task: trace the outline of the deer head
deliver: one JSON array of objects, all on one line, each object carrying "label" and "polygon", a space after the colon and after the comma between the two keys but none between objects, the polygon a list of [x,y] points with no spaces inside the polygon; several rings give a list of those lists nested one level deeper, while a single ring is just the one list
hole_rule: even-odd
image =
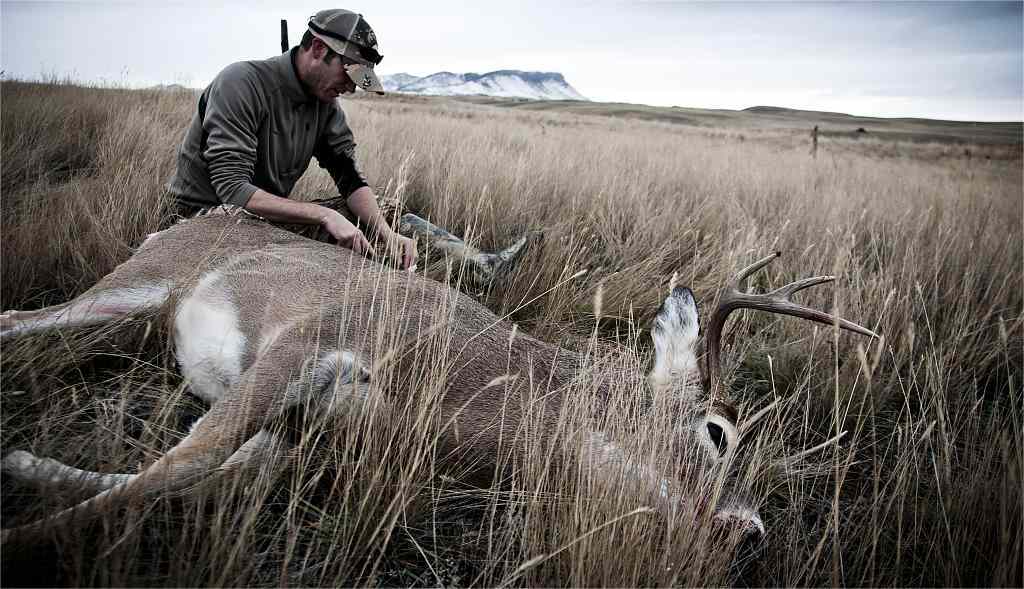
[{"label": "deer head", "polygon": [[[719,302],[707,323],[703,376],[697,351],[699,336],[699,315],[693,294],[688,288],[674,287],[655,317],[652,330],[655,358],[648,382],[656,401],[671,411],[684,479],[688,472],[717,472],[730,479],[730,463],[741,442],[742,433],[739,428],[735,404],[722,383],[720,358],[722,331],[729,314],[737,309],[750,308],[802,318],[877,338],[874,332],[839,317],[793,303],[790,298],[797,291],[834,280],[833,276],[817,276],[796,281],[765,294],[747,293],[747,278],[782,255],[776,252],[740,270],[719,296]],[[754,535],[763,535],[764,527],[760,517],[748,500],[727,491],[719,501],[715,513],[716,520]]]}]

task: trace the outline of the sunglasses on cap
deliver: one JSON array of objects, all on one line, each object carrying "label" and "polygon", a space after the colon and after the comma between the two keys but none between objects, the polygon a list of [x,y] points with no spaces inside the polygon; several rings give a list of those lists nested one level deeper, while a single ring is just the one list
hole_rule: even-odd
[{"label": "sunglasses on cap", "polygon": [[319,26],[311,20],[308,24],[310,29],[321,35],[347,43],[351,47],[355,48],[360,57],[370,64],[377,65],[382,61],[383,56],[374,49],[370,47],[366,47],[339,34]]}]

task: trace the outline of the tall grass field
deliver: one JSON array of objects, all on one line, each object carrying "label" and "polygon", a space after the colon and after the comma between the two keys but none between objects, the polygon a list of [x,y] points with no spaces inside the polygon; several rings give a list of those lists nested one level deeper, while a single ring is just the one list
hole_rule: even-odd
[{"label": "tall grass field", "polygon": [[[466,287],[427,259],[420,271],[465,291],[525,333],[587,355],[587,377],[574,384],[559,423],[565,436],[542,436],[525,425],[523,456],[492,458],[498,469],[484,482],[467,477],[474,464],[440,464],[434,444],[442,419],[429,399],[443,378],[426,355],[392,369],[384,401],[333,421],[303,424],[295,446],[274,458],[289,466],[204,482],[186,492],[139,502],[63,534],[46,546],[3,549],[3,584],[177,586],[1020,586],[1024,581],[1024,203],[1020,141],[961,143],[823,132],[816,157],[809,153],[812,122],[739,127],[730,120],[680,121],[578,108],[516,108],[484,101],[388,96],[343,100],[358,143],[358,160],[375,191],[488,250],[499,250],[526,232],[544,232],[511,273],[483,291]],[[129,257],[147,235],[168,225],[172,211],[163,191],[198,96],[191,91],[135,90],[7,81],[0,86],[2,309],[32,309],[71,300]],[[723,378],[743,421],[775,403],[739,448],[734,469],[768,530],[763,543],[752,547],[716,533],[706,516],[657,509],[647,491],[613,468],[562,468],[580,424],[590,424],[635,448],[638,462],[659,464],[674,451],[665,416],[652,411],[642,377],[652,366],[651,322],[672,282],[692,287],[705,320],[732,273],[776,249],[784,255],[751,283],[763,292],[804,277],[832,273],[837,282],[798,294],[798,302],[844,316],[884,336],[876,341],[795,319],[748,311],[733,314],[723,339]],[[139,318],[100,329],[66,330],[5,340],[0,355],[0,451],[26,450],[87,470],[136,473],[179,441],[205,409],[178,375],[166,318]],[[6,528],[34,521],[83,499],[74,493],[46,491],[4,478],[1,523]],[[291,197],[304,200],[334,195],[329,175],[313,164]],[[595,411],[595,382],[624,371],[637,377],[609,384],[613,397]],[[795,464],[779,460],[843,433],[841,441]],[[183,264],[202,254],[182,250]]]}]

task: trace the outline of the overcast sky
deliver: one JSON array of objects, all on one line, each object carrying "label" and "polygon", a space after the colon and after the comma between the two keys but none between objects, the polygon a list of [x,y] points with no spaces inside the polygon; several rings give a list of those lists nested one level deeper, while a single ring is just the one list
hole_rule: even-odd
[{"label": "overcast sky", "polygon": [[[715,108],[743,108],[759,104],[883,116],[917,116],[966,120],[1024,120],[1024,2],[747,3],[635,2],[473,2],[376,0],[340,6],[361,12],[377,33],[384,60],[377,70],[382,74],[405,72],[421,75],[442,71],[482,73],[503,68],[561,72],[580,93],[594,100]],[[71,77],[75,80],[137,86],[172,82],[200,88],[232,61],[265,58],[279,52],[279,19],[288,18],[292,44],[296,44],[310,14],[331,5],[306,2],[93,1],[63,2],[0,2],[2,45],[0,64],[7,78]]]}]

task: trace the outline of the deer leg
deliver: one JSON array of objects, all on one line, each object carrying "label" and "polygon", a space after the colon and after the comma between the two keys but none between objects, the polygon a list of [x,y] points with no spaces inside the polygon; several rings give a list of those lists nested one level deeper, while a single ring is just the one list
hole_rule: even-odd
[{"label": "deer leg", "polygon": [[605,434],[599,431],[593,431],[584,441],[580,455],[584,463],[595,472],[602,473],[611,472],[636,481],[643,487],[655,493],[663,500],[669,499],[670,482],[653,467],[637,462],[636,457],[630,456],[622,446],[607,438]]},{"label": "deer leg", "polygon": [[[182,491],[210,475],[238,472],[244,467],[267,460],[278,443],[277,436],[265,427],[270,420],[283,416],[296,402],[318,411],[338,412],[368,392],[368,374],[348,351],[331,351],[305,361],[298,382],[289,382],[290,372],[282,369],[276,355],[268,352],[268,361],[251,366],[222,401],[217,402],[184,439],[153,464],[137,475],[129,475],[87,500],[43,520],[15,528],[3,530],[0,542],[5,544],[15,539],[22,542],[39,541],[56,529],[94,519],[136,498],[147,499],[159,493]],[[63,475],[78,470],[52,461],[44,466],[64,466]],[[98,487],[116,480],[99,478],[91,481]],[[274,391],[285,391],[284,399],[279,399]]]},{"label": "deer leg", "polygon": [[[103,473],[75,468],[52,458],[40,458],[29,452],[20,450],[9,453],[0,463],[0,470],[4,475],[47,492],[64,493],[92,496],[130,481],[138,475],[122,473]],[[261,430],[244,444],[217,469],[218,474],[234,474],[243,468],[257,466],[262,463],[266,463],[279,439],[266,430]]]},{"label": "deer leg", "polygon": [[53,329],[72,328],[102,324],[116,320],[138,312],[159,308],[168,298],[171,290],[169,284],[153,284],[134,287],[127,287],[94,291],[90,290],[72,301],[37,310],[25,311],[11,310],[0,313],[0,338],[4,339],[15,335],[37,333]]},{"label": "deer leg", "polygon": [[[53,458],[39,457],[27,451],[18,450],[11,452],[0,461],[0,471],[3,475],[33,486],[40,490],[61,493],[72,493],[91,496],[132,480],[137,475],[124,473],[104,473],[80,469],[63,463]],[[224,462],[222,468],[230,468],[237,464],[248,462],[270,449],[272,441],[266,431],[261,430]],[[201,419],[191,426],[193,431],[202,420]]]},{"label": "deer leg", "polygon": [[146,470],[127,481],[103,491],[91,498],[43,520],[15,528],[2,530],[2,543],[7,544],[13,540],[35,542],[46,538],[52,531],[76,523],[85,523],[113,510],[133,498],[147,498],[160,491],[176,491],[198,481],[199,475],[208,471],[212,467],[207,449],[195,443],[189,444],[186,439]]},{"label": "deer leg", "polygon": [[[2,531],[2,544],[12,539],[22,540],[36,538],[45,531],[72,522],[79,517],[85,519],[92,513],[99,513],[131,495],[134,480],[157,468],[156,464],[140,474],[102,473],[78,469],[49,458],[39,458],[26,451],[14,451],[2,460],[2,473],[46,491],[75,493],[81,495],[92,495],[92,498],[42,521]],[[151,477],[156,484],[148,485],[152,491],[171,492],[184,489],[198,480],[187,471],[203,471],[217,477],[246,476],[259,469],[259,474],[272,478],[290,463],[291,458],[286,455],[282,461],[272,461],[277,450],[288,442],[265,428],[255,434],[217,467],[212,469],[212,460],[171,471],[165,468],[166,480]],[[161,461],[173,460],[173,456],[169,453]],[[180,479],[176,482],[170,478],[175,475]],[[141,493],[148,494],[144,488]]]},{"label": "deer leg", "polygon": [[89,522],[115,510],[133,499],[149,499],[160,493],[181,491],[202,480],[235,453],[248,440],[256,434],[274,399],[273,391],[284,389],[288,373],[269,363],[251,366],[232,388],[227,398],[215,404],[184,439],[153,464],[124,482],[109,488],[89,499],[45,519],[15,528],[3,530],[0,542],[34,543],[45,540],[56,530]]},{"label": "deer leg", "polygon": [[507,248],[497,253],[484,252],[465,243],[462,239],[418,216],[411,213],[407,213],[400,218],[399,232],[426,242],[434,250],[439,251],[457,263],[464,264],[469,270],[473,282],[479,286],[487,285],[497,277],[510,270],[529,242],[528,236],[523,236]]},{"label": "deer leg", "polygon": [[[258,467],[271,476],[283,469],[291,461],[286,455],[281,462],[272,462],[278,449],[290,448],[294,445],[270,427],[265,427],[260,430],[227,459],[218,469],[218,473],[231,475]],[[306,408],[315,411],[318,424],[343,413],[355,403],[365,402],[369,397],[368,372],[360,367],[358,371],[344,372],[337,376],[333,386],[321,393],[313,406]],[[287,417],[287,410],[280,417]]]},{"label": "deer leg", "polygon": [[94,495],[129,481],[136,475],[116,473],[102,473],[83,470],[69,466],[50,458],[39,458],[26,451],[13,451],[0,462],[0,472],[18,481],[30,484],[45,491],[60,492],[72,492],[90,495]]},{"label": "deer leg", "polygon": [[3,544],[13,541],[33,543],[45,539],[55,530],[75,524],[84,524],[116,509],[132,499],[148,499],[159,493],[180,491],[198,482],[226,460],[241,444],[231,444],[230,440],[236,436],[241,428],[228,426],[229,433],[215,431],[217,420],[204,420],[200,427],[156,462],[137,475],[132,476],[127,480],[103,491],[91,498],[46,519],[15,528],[3,530],[1,539]]},{"label": "deer leg", "polygon": [[[298,383],[290,383],[286,391],[284,408],[274,419],[287,420],[293,410],[314,411],[317,425],[347,411],[355,404],[366,402],[370,399],[369,371],[357,364],[354,356],[349,352],[337,350],[322,354],[313,367],[307,366],[308,373]],[[290,442],[269,424],[260,430],[228,458],[217,470],[222,473],[234,473],[257,466],[268,467],[271,473],[275,473],[288,464],[288,458],[279,463],[272,463],[276,450],[293,446]],[[306,391],[315,391],[312,396]]]},{"label": "deer leg", "polygon": [[[318,358],[316,365],[306,377],[298,382],[289,384],[286,390],[284,407],[276,419],[287,419],[291,410],[300,409],[313,411],[320,422],[343,413],[354,404],[369,400],[369,374],[366,369],[356,364],[354,356],[350,353],[342,351],[326,352]],[[231,474],[257,466],[269,467],[274,473],[287,464],[287,460],[279,464],[270,464],[276,450],[293,445],[270,426],[261,429],[220,465],[218,473]],[[308,390],[316,391],[313,396],[304,393]]]},{"label": "deer leg", "polygon": [[[615,481],[623,477],[636,481],[642,489],[646,489],[662,508],[670,513],[681,507],[696,509],[700,502],[693,489],[680,490],[678,478],[668,479],[652,465],[641,462],[638,457],[628,454],[623,447],[608,439],[604,433],[594,431],[587,437],[581,450],[581,458],[592,471],[599,474],[614,473]],[[755,540],[764,537],[765,531],[762,519],[746,497],[731,493],[718,499],[718,505],[713,509],[712,520],[715,525],[722,526],[726,531],[735,530],[743,537]],[[705,491],[711,499],[713,484],[709,484]]]},{"label": "deer leg", "polygon": [[261,462],[268,458],[278,441],[277,437],[263,429],[258,432],[229,457],[219,468],[220,472],[232,473],[243,467],[250,466],[257,462]]}]

